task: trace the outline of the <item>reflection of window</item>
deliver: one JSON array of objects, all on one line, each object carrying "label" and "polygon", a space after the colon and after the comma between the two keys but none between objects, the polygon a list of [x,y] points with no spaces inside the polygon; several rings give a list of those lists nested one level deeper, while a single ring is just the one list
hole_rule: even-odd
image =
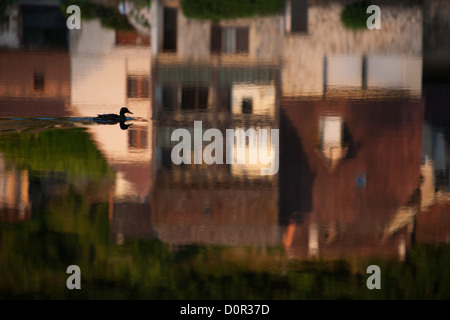
[{"label": "reflection of window", "polygon": [[44,74],[39,72],[35,72],[33,76],[33,87],[34,91],[44,91],[45,85],[45,78]]},{"label": "reflection of window", "polygon": [[361,87],[363,83],[363,61],[361,55],[338,55],[327,57],[327,63],[326,86],[346,86]]},{"label": "reflection of window", "polygon": [[162,88],[162,105],[164,110],[173,110],[177,108],[177,89],[175,86],[165,85]]},{"label": "reflection of window", "polygon": [[320,117],[320,134],[319,149],[323,157],[327,160],[327,164],[331,170],[337,166],[338,162],[346,157],[348,149],[344,144],[343,131],[344,125],[343,118],[339,115],[328,115]]},{"label": "reflection of window", "polygon": [[208,97],[208,87],[183,87],[182,90],[182,109],[207,109]]},{"label": "reflection of window", "polygon": [[367,178],[366,174],[357,174],[355,177],[355,188],[362,189],[367,187]]},{"label": "reflection of window", "polygon": [[0,33],[4,33],[9,32],[9,16],[1,16],[0,14]]},{"label": "reflection of window", "polygon": [[148,98],[149,96],[149,77],[147,76],[129,76],[131,75],[127,76],[127,97],[130,98]]},{"label": "reflection of window", "polygon": [[308,26],[308,5],[307,0],[289,0],[285,2],[286,4],[285,11],[286,9],[286,17],[285,22],[286,32],[288,33],[307,32]]},{"label": "reflection of window", "polygon": [[161,152],[162,160],[162,167],[169,169],[171,169],[173,164],[171,156],[172,149],[170,148],[162,148]]},{"label": "reflection of window", "polygon": [[129,147],[133,148],[142,149],[148,149],[147,128],[145,127],[130,128],[128,131],[128,143]]},{"label": "reflection of window", "polygon": [[251,102],[253,102],[251,98],[244,98],[242,101],[242,113],[245,114],[250,114],[252,113],[252,109],[253,103]]},{"label": "reflection of window", "polygon": [[249,27],[229,27],[211,26],[211,52],[214,53],[247,53],[249,52]]},{"label": "reflection of window", "polygon": [[164,7],[163,15],[163,51],[177,51],[177,21],[178,11],[176,8]]}]

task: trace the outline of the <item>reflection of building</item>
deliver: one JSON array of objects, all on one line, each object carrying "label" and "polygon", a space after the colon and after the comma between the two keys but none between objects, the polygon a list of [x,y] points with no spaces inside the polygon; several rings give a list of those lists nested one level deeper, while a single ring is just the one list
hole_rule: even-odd
[{"label": "reflection of building", "polygon": [[0,68],[2,71],[0,74],[0,116],[7,117],[44,117],[48,116],[53,117],[61,117],[70,115],[69,105],[70,91],[70,62],[68,53],[63,51],[55,51],[42,54],[38,51],[28,50],[21,50],[17,51],[4,51],[0,52]]},{"label": "reflection of building", "polygon": [[28,172],[25,170],[20,170],[14,166],[6,163],[7,162],[0,153],[0,222],[7,222],[27,220],[31,218],[31,203],[29,199],[29,181]]},{"label": "reflection of building", "polygon": [[[34,1],[19,0],[14,4],[7,6],[5,16],[0,18],[0,47],[11,48],[0,51],[0,116],[9,117],[61,117],[70,115],[69,107],[70,91],[70,61],[67,51],[67,36],[68,32],[65,19],[59,7],[59,1],[50,0],[42,2]],[[43,53],[42,48],[51,48],[54,50]]]},{"label": "reflection of building", "polygon": [[71,30],[70,36],[71,86],[71,102],[75,114],[85,116],[94,116],[98,113],[117,113],[121,106],[125,105],[134,112],[136,117],[148,119],[150,111],[149,101],[150,71],[150,47],[143,42],[138,45],[131,43],[130,37],[137,36],[136,33],[128,33],[104,28],[98,19],[83,22],[83,27],[79,30]]},{"label": "reflection of building", "polygon": [[[269,66],[219,66],[204,65],[203,68],[181,64],[177,68],[160,62],[152,66],[153,74],[154,105],[157,112],[154,153],[153,163],[156,171],[152,195],[152,223],[160,240],[179,245],[188,244],[257,246],[262,247],[275,246],[279,243],[276,176],[262,176],[260,172],[263,165],[259,163],[252,165],[247,162],[243,164],[226,164],[224,151],[224,164],[205,164],[175,165],[171,158],[171,151],[176,142],[171,141],[172,132],[178,128],[188,129],[194,137],[193,129],[195,120],[202,120],[203,131],[212,128],[219,129],[225,138],[226,129],[255,129],[255,133],[262,129],[277,129],[276,106],[276,96],[278,77],[276,69]],[[248,157],[251,143],[243,145],[235,145],[235,157],[243,150]],[[205,141],[202,145],[202,151],[210,143]],[[254,107],[253,100],[259,104]],[[192,160],[195,152],[192,148]],[[248,84],[249,90],[244,90]]]},{"label": "reflection of building", "polygon": [[[283,70],[282,74],[283,88],[283,96],[326,96],[355,97],[355,91],[359,91],[358,96],[367,97],[379,94],[380,89],[394,89],[408,92],[413,95],[421,95],[421,77],[422,61],[420,57],[422,50],[422,15],[420,7],[413,6],[409,7],[384,5],[382,11],[382,29],[374,31],[364,29],[356,31],[346,29],[340,21],[340,14],[344,7],[340,2],[326,1],[319,4],[310,5],[307,10],[307,33],[285,35],[283,46]],[[341,89],[351,92],[346,95]],[[334,88],[341,88],[337,93]]]},{"label": "reflection of building", "polygon": [[344,8],[341,2],[329,1],[314,3],[308,6],[306,0],[287,1],[284,14],[267,17],[260,17],[224,20],[215,25],[207,20],[195,20],[184,17],[178,1],[159,0],[153,2],[152,47],[153,56],[160,60],[182,59],[192,61],[221,61],[222,63],[267,60],[275,63],[282,60],[282,95],[288,97],[308,96],[323,97],[373,97],[386,94],[385,89],[394,90],[401,94],[419,96],[421,92],[422,64],[422,14],[419,6],[383,6],[383,29],[374,31],[365,29],[358,31],[346,29],[340,21],[340,14]]},{"label": "reflection of building", "polygon": [[[224,151],[224,164],[205,164],[175,165],[171,158],[171,151],[176,142],[171,141],[172,132],[179,128],[187,129],[193,138],[194,121],[202,121],[203,130],[214,128],[220,130],[225,139],[226,129],[254,129],[257,134],[262,129],[278,129],[277,111],[279,88],[279,61],[252,62],[245,51],[252,53],[253,48],[244,41],[252,31],[243,26],[223,27],[213,27],[207,22],[187,20],[176,7],[161,8],[165,21],[163,31],[164,37],[152,65],[152,83],[153,115],[156,127],[153,164],[156,172],[152,192],[152,223],[159,239],[170,244],[181,245],[190,244],[207,245],[271,247],[279,245],[277,198],[277,176],[261,176],[260,170],[264,166],[259,162],[255,164],[237,164],[237,158],[242,150],[247,158],[250,151],[254,151],[250,142],[240,145],[235,144],[235,164],[226,164]],[[218,47],[204,42],[205,32],[216,32],[218,37],[232,40],[219,50],[225,57],[223,61],[216,60]],[[210,143],[203,142],[202,151]],[[155,38],[152,34],[152,47],[155,43]],[[178,22],[180,27],[173,29]]]},{"label": "reflection of building", "polygon": [[[280,121],[280,223],[285,226],[284,245],[291,256],[302,258],[318,256],[325,258],[336,258],[348,256],[404,256],[406,247],[410,242],[415,214],[420,210],[420,197],[418,193],[420,170],[421,131],[423,118],[423,105],[421,101],[408,100],[355,102],[349,101],[306,101],[285,99],[282,103]],[[324,145],[337,148],[336,154],[323,153]]]},{"label": "reflection of building", "polygon": [[127,106],[133,113],[134,120],[126,122],[133,125],[122,131],[119,125],[99,125],[89,126],[88,130],[100,150],[116,173],[114,189],[110,201],[110,218],[113,232],[120,244],[126,236],[152,236],[152,229],[150,223],[150,209],[148,197],[152,180],[151,162],[152,156],[152,135],[150,81],[150,57],[149,38],[136,33],[105,29],[97,19],[83,22],[83,27],[79,30],[70,30],[71,87],[71,104],[73,112],[78,116],[91,117],[101,113],[118,113],[121,106]]},{"label": "reflection of building", "polygon": [[183,15],[179,0],[172,1],[164,0],[152,1],[152,50],[154,58],[162,53],[170,53],[169,56],[175,56],[179,59],[200,60],[220,58],[224,61],[248,61],[259,59],[277,60],[281,43],[280,30],[282,15],[262,18],[258,17],[228,20],[222,20],[215,25],[208,20],[198,20],[188,19]]},{"label": "reflection of building", "polygon": [[60,8],[60,2],[57,0],[31,1],[27,0],[18,0],[6,7],[5,15],[0,18],[0,46],[5,46],[10,48],[29,47],[47,47],[67,49],[67,38],[68,30],[66,26],[66,20]]}]

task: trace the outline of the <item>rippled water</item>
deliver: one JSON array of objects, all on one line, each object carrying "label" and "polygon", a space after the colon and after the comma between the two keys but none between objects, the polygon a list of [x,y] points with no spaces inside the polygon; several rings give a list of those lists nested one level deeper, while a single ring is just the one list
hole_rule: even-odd
[{"label": "rippled water", "polygon": [[[450,218],[448,57],[433,56],[429,47],[422,48],[421,33],[403,35],[401,43],[386,45],[397,33],[386,31],[370,45],[370,33],[355,36],[339,28],[324,39],[319,26],[305,34],[277,35],[270,26],[279,24],[278,17],[244,19],[251,37],[247,54],[211,55],[198,34],[209,26],[179,18],[191,32],[187,35],[179,28],[177,53],[162,51],[155,57],[145,39],[103,27],[97,19],[84,22],[82,29],[68,32],[68,48],[55,50],[44,46],[0,50],[0,298],[236,299],[379,299],[449,298]],[[261,175],[268,162],[249,163],[249,155],[256,151],[249,139],[234,148],[237,157],[244,151],[243,163],[226,163],[226,129],[254,129],[257,134],[269,132],[269,139],[279,132],[265,153],[271,164],[278,164],[274,174]],[[201,163],[194,163],[196,137],[213,128],[223,135],[221,164],[205,164],[207,141],[201,143]],[[172,151],[178,142],[170,139],[179,128],[191,134],[191,164],[174,164]],[[100,124],[93,119],[99,114],[116,113],[125,105],[132,111],[122,123]],[[82,272],[82,290],[67,290],[67,266],[78,265]],[[380,266],[382,290],[367,289],[367,266]],[[318,13],[334,16],[340,2],[330,1],[330,9],[311,4],[308,11],[313,24]],[[402,29],[403,18],[430,13],[412,5],[399,20],[386,19],[386,24]],[[264,29],[272,45],[259,38]],[[422,29],[412,18],[407,26]],[[201,121],[201,131],[195,131],[195,121]]]}]

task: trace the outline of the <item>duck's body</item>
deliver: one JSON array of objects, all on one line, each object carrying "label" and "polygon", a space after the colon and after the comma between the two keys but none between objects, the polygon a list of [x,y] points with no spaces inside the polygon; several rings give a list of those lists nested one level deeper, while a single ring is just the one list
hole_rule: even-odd
[{"label": "duck's body", "polygon": [[127,109],[129,108],[123,107],[120,109],[120,113],[119,115],[115,114],[99,114],[95,119],[94,117],[94,121],[101,123],[113,124],[126,121],[126,118],[125,113],[128,113],[133,114],[132,112]]}]

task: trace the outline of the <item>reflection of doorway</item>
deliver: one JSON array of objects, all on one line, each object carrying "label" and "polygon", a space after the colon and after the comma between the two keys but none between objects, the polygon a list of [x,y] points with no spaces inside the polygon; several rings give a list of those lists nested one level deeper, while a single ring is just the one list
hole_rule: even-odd
[{"label": "reflection of doorway", "polygon": [[163,38],[163,51],[177,51],[177,16],[178,12],[176,8],[172,8],[164,7]]},{"label": "reflection of doorway", "polygon": [[287,33],[306,33],[308,30],[308,0],[286,0],[285,3],[285,29]]}]

